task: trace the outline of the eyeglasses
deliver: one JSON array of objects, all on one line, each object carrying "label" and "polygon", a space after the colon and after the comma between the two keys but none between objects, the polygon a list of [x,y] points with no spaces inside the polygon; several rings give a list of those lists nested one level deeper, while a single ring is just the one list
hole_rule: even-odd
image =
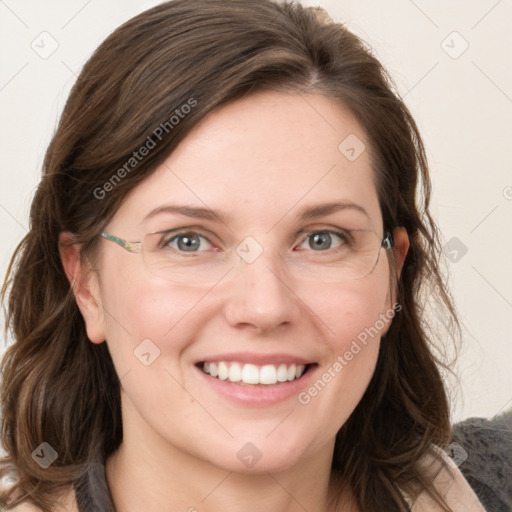
[{"label": "eyeglasses", "polygon": [[[144,265],[151,274],[176,283],[194,286],[215,284],[240,263],[250,264],[264,249],[252,239],[254,247],[248,244],[222,250],[215,247],[200,251],[202,245],[213,245],[207,236],[198,231],[182,230],[172,230],[149,233],[139,242],[133,242],[102,232],[100,236],[117,244],[131,253],[142,254]],[[300,246],[307,244],[308,248],[296,250],[284,255],[290,274],[301,279],[310,279],[327,283],[359,280],[372,273],[378,263],[381,249],[389,250],[395,245],[392,233],[388,231],[381,238],[373,230],[363,229],[337,231],[325,229],[309,232]],[[252,250],[252,258],[248,259],[245,253],[250,254]]]}]

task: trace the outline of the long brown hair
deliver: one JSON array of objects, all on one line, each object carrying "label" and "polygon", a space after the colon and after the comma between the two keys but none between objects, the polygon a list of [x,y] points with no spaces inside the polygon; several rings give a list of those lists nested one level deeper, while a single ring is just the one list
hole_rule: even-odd
[{"label": "long brown hair", "polygon": [[[19,481],[11,494],[0,494],[0,504],[7,508],[26,500],[49,512],[54,509],[56,496],[73,485],[83,511],[94,502],[101,510],[112,510],[103,469],[105,461],[122,443],[120,385],[106,344],[91,344],[59,257],[58,240],[60,232],[73,232],[84,257],[93,256],[98,235],[111,219],[128,192],[149,176],[196,124],[210,112],[251,92],[267,89],[278,90],[319,91],[349,107],[365,129],[370,141],[372,162],[385,227],[403,226],[409,234],[410,246],[400,278],[393,281],[401,308],[381,344],[377,367],[365,395],[337,435],[331,474],[349,485],[363,511],[409,510],[401,491],[413,496],[424,488],[433,494],[432,477],[420,463],[434,444],[442,448],[449,441],[449,405],[440,372],[442,365],[433,348],[437,335],[428,328],[426,297],[446,311],[453,337],[460,331],[456,313],[448,294],[440,266],[440,234],[429,212],[431,187],[424,147],[415,123],[383,67],[365,44],[342,24],[331,22],[324,10],[268,0],[177,0],[159,5],[126,22],[105,40],[86,64],[72,90],[44,160],[42,178],[32,202],[29,231],[15,251],[2,290],[3,301],[8,295],[7,326],[15,339],[3,358],[1,400],[3,418],[1,441],[8,454],[3,461],[3,472],[15,467]],[[59,458],[44,470],[31,455],[44,441],[54,448]],[[144,159],[134,158],[134,152],[151,145]]]}]

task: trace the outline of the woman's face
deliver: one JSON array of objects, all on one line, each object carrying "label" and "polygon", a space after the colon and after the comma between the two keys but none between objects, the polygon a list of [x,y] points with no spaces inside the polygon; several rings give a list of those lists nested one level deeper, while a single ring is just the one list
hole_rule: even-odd
[{"label": "woman's face", "polygon": [[[179,238],[168,236],[169,266],[127,251],[113,242],[102,239],[92,292],[102,307],[96,316],[85,314],[89,337],[95,342],[106,340],[121,382],[125,438],[138,439],[144,450],[164,456],[180,452],[230,471],[278,471],[332,453],[335,435],[359,402],[374,372],[381,335],[388,329],[392,313],[388,256],[382,248],[374,270],[361,280],[344,279],[337,257],[345,242],[332,232],[343,228],[373,230],[382,238],[382,220],[364,131],[348,110],[322,95],[262,92],[233,103],[207,116],[152,175],[130,193],[105,232],[130,241],[141,241],[147,233],[173,229],[190,234]],[[302,365],[308,370],[298,379],[272,384],[230,382],[241,377],[250,382],[294,379]],[[231,375],[225,381],[204,372],[204,361],[225,376],[226,369]],[[358,206],[318,210],[321,205],[350,202]],[[197,214],[194,208],[214,212],[224,220]],[[181,213],[161,206],[187,206]]]}]

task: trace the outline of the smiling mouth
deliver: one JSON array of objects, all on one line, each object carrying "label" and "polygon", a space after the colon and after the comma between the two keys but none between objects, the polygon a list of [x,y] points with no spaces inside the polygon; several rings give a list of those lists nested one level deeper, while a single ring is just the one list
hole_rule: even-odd
[{"label": "smiling mouth", "polygon": [[206,374],[218,379],[242,385],[269,385],[282,384],[300,379],[315,364],[287,364],[283,363],[278,365],[270,364],[262,365],[248,364],[232,361],[219,361],[215,362],[201,362],[196,365],[199,368]]}]

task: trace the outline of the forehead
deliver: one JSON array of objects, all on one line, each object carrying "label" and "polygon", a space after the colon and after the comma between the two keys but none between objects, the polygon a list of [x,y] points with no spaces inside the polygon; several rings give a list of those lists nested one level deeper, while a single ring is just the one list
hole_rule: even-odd
[{"label": "forehead", "polygon": [[357,203],[364,207],[373,221],[379,222],[380,213],[366,134],[350,110],[334,100],[318,94],[261,92],[229,104],[209,114],[186,137],[159,168],[131,192],[117,214],[131,222],[139,223],[154,208],[167,203],[194,205],[219,211],[239,221],[268,223],[299,210],[305,205],[346,200]]}]

